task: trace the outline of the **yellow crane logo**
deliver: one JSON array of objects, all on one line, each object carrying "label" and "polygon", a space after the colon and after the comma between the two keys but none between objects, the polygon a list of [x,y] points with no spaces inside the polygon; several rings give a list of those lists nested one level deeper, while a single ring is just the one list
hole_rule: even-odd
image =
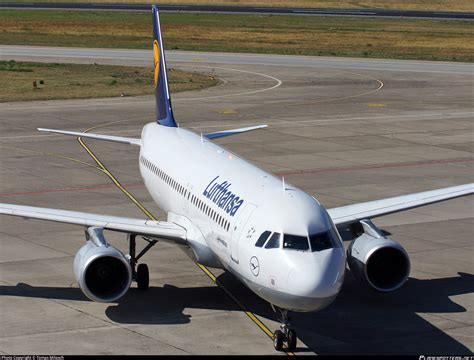
[{"label": "yellow crane logo", "polygon": [[154,64],[154,83],[155,87],[157,86],[158,82],[160,62],[160,50],[159,45],[157,40],[154,40],[153,44]]}]

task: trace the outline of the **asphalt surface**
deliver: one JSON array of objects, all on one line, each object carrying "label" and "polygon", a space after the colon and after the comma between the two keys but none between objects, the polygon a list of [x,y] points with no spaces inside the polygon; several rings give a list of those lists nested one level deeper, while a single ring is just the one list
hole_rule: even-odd
[{"label": "asphalt surface", "polygon": [[[321,68],[371,70],[396,72],[445,74],[474,75],[474,64],[468,63],[440,62],[374,59],[365,59],[334,57],[273,55],[261,54],[225,53],[213,53],[182,51],[171,51],[166,51],[166,60],[172,62],[187,62],[207,64],[236,65],[245,65],[282,66],[293,68]],[[70,48],[35,46],[20,46],[0,45],[0,55],[3,60],[15,59],[20,60],[26,60],[74,62],[90,63],[119,64],[127,63],[138,65],[148,66],[150,57],[152,54],[152,50]]]},{"label": "asphalt surface", "polygon": [[[220,85],[210,89],[173,95],[174,114],[182,126],[198,132],[268,123],[268,129],[218,140],[229,149],[313,195],[328,208],[470,182],[474,181],[473,136],[472,65],[431,62],[168,52],[168,65],[186,70],[213,73],[223,79]],[[90,303],[77,288],[72,271],[73,256],[84,242],[83,229],[59,224],[0,217],[0,353],[123,354],[275,354],[271,340],[246,314],[174,245],[160,243],[143,259],[151,268],[151,289],[145,293],[132,288],[124,298],[113,304]],[[300,342],[296,354],[471,354],[474,349],[474,262],[474,202],[471,196],[380,218],[374,221],[409,251],[412,268],[409,281],[401,290],[390,294],[373,293],[357,282],[349,271],[341,294],[331,306],[320,312],[291,316]],[[0,201],[144,218],[143,214],[103,173],[75,139],[37,133],[36,127],[82,130],[92,127],[98,132],[138,137],[143,125],[154,118],[154,99],[150,96],[102,99],[0,103]],[[115,63],[152,66],[150,52],[88,49],[53,49],[0,47],[0,59]],[[165,216],[151,201],[138,174],[137,149],[127,145],[89,141],[88,146],[130,193],[160,219]],[[268,305],[228,274],[213,270],[222,284],[272,331],[279,326]],[[127,246],[123,235],[108,233],[108,241],[124,250]]]},{"label": "asphalt surface", "polygon": [[[295,15],[334,16],[355,16],[388,17],[423,18],[474,20],[474,13],[470,12],[428,11],[395,10],[373,9],[337,9],[315,8],[294,8],[272,7],[240,6],[195,5],[159,5],[160,11],[167,12],[192,12],[215,13],[254,14]],[[105,4],[83,3],[22,3],[9,2],[5,3],[0,3],[0,8],[37,9],[64,9],[87,10],[107,10],[130,11],[149,11],[151,5],[147,4]]]}]

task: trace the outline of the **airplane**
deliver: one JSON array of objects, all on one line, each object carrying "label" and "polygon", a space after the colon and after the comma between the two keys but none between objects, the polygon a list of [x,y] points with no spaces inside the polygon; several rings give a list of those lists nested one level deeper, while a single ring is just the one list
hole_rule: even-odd
[{"label": "airplane", "polygon": [[[369,288],[381,292],[391,292],[401,287],[409,277],[410,261],[406,250],[372,222],[374,218],[474,193],[473,183],[328,209],[323,206],[315,197],[246,161],[228,149],[215,143],[211,140],[265,128],[267,124],[198,135],[177,125],[172,110],[158,8],[152,5],[153,27],[154,80],[156,104],[156,120],[143,126],[140,139],[52,129],[37,129],[46,132],[127,144],[140,147],[139,168],[144,184],[154,202],[167,213],[167,221],[160,221],[10,204],[0,204],[0,214],[79,225],[85,228],[86,243],[76,254],[73,265],[75,277],[82,292],[91,300],[101,302],[115,302],[125,295],[134,280],[140,290],[149,288],[149,270],[145,263],[137,264],[139,259],[161,239],[176,244],[198,263],[230,272],[257,295],[267,301],[280,316],[280,328],[272,334],[276,351],[294,351],[297,344],[296,330],[289,326],[288,311],[309,312],[321,310],[333,302],[342,288],[347,264],[352,272]],[[127,233],[130,254],[125,254],[107,242],[104,230]],[[340,229],[350,229],[351,244],[345,252]],[[136,255],[137,236],[149,244]]]}]

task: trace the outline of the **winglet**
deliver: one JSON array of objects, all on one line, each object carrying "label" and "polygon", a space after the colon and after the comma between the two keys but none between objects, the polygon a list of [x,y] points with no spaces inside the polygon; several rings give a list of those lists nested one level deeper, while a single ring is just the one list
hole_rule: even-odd
[{"label": "winglet", "polygon": [[158,7],[154,5],[152,6],[153,22],[153,44],[154,66],[154,80],[156,104],[156,120],[161,125],[171,127],[178,127],[174,118],[172,109],[168,83],[165,56],[162,39]]}]

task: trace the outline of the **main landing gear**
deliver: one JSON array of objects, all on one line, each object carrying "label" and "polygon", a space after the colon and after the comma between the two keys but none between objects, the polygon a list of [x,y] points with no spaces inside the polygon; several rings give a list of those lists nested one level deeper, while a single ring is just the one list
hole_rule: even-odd
[{"label": "main landing gear", "polygon": [[132,279],[137,282],[137,287],[141,290],[145,290],[149,288],[149,271],[148,267],[145,263],[141,263],[137,265],[137,261],[159,241],[146,238],[142,238],[148,243],[144,249],[136,256],[136,235],[130,233],[128,237],[129,243],[129,262],[132,269]]},{"label": "main landing gear", "polygon": [[[273,335],[274,346],[277,351],[282,351],[286,350],[289,351],[293,351],[296,349],[297,341],[296,333],[294,329],[289,328],[290,324],[289,322],[288,311],[284,309],[276,308],[272,304],[272,307],[275,312],[277,311],[281,314],[279,320],[281,324],[280,326],[280,330],[276,330]],[[286,342],[286,349],[284,349],[284,345]]]}]

